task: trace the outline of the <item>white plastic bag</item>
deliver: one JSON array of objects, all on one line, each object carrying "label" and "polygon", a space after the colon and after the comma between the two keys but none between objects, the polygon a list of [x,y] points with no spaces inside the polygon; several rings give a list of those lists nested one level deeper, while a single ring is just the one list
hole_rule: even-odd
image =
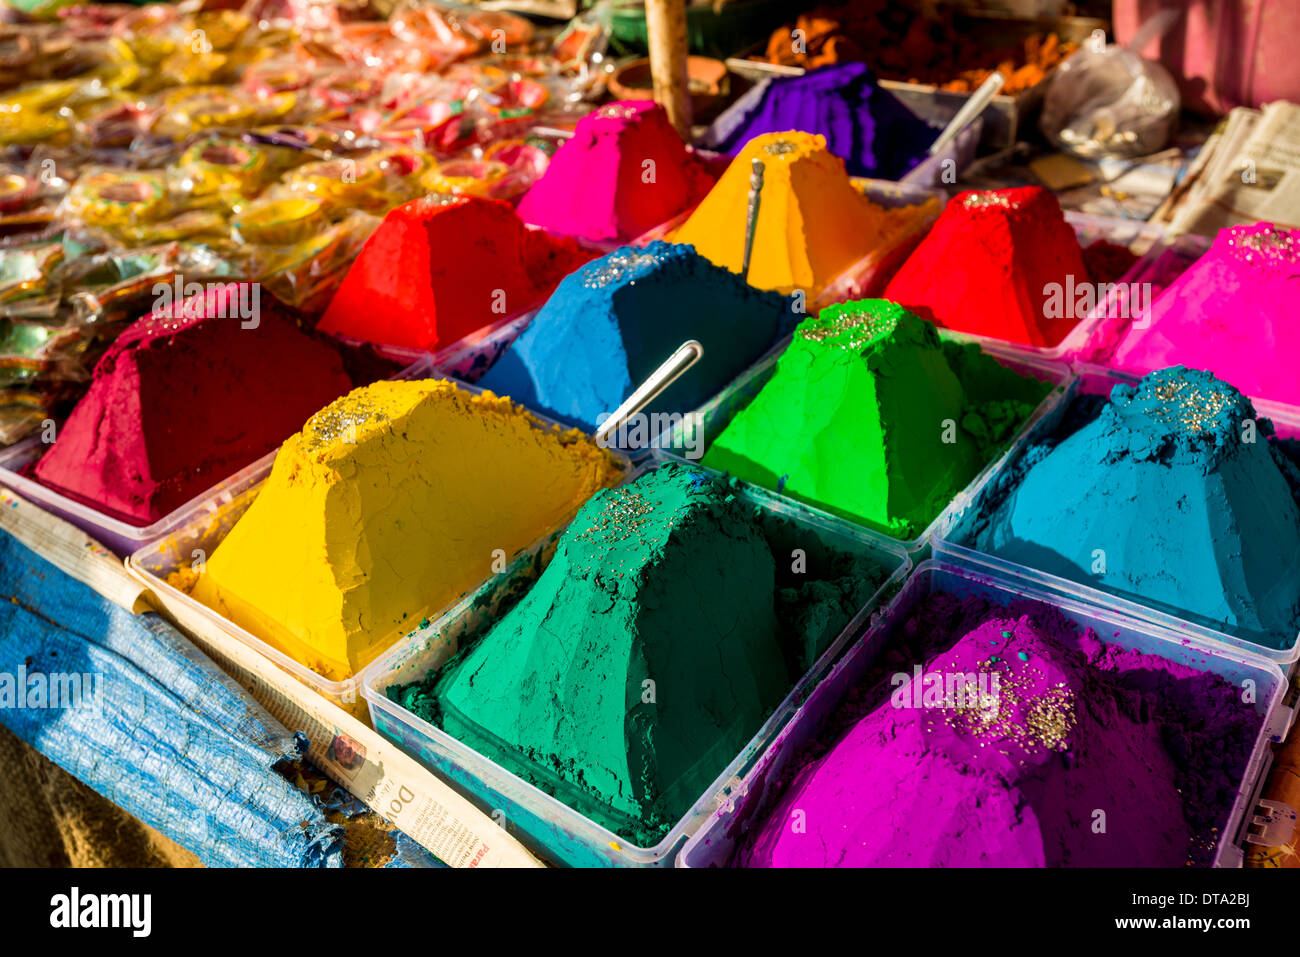
[{"label": "white plastic bag", "polygon": [[1169,142],[1181,105],[1175,80],[1160,63],[1145,59],[1129,48],[1111,45],[1101,49],[1087,43],[1057,68],[1045,97],[1039,128],[1058,147],[1083,158],[1130,157],[1156,153]]}]

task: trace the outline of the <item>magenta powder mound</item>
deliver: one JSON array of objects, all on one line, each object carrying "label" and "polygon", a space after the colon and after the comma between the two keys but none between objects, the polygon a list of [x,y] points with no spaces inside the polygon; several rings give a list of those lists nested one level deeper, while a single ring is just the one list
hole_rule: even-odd
[{"label": "magenta powder mound", "polygon": [[[1222,677],[1106,643],[1050,606],[1022,601],[1007,609],[976,595],[961,599],[939,591],[919,601],[894,635],[904,645],[841,705],[822,740],[833,742],[795,773],[778,805],[741,847],[740,862],[748,866],[1074,866],[1176,867],[1208,863],[1245,771],[1262,719]],[[924,660],[919,678],[910,663]]]},{"label": "magenta powder mound", "polygon": [[651,101],[615,101],[596,110],[579,121],[572,138],[557,151],[544,174],[522,199],[517,210],[523,221],[556,234],[593,242],[624,243],[692,208],[713,187],[714,179],[697,156],[689,151],[670,123],[663,108]]},{"label": "magenta powder mound", "polygon": [[1156,299],[1144,327],[1134,322],[1116,345],[1109,365],[1139,375],[1174,364],[1208,370],[1253,398],[1300,406],[1300,375],[1297,371],[1297,357],[1300,353],[1300,321],[1297,317],[1297,293],[1300,288],[1300,232],[1264,223],[1229,227],[1220,232],[1208,252]]},{"label": "magenta powder mound", "polygon": [[253,284],[229,282],[160,309],[132,324],[96,364],[90,388],[58,432],[55,443],[33,469],[34,478],[45,486],[132,525],[149,525],[275,448],[315,412],[353,388],[339,352],[328,343],[299,329],[291,310]]}]

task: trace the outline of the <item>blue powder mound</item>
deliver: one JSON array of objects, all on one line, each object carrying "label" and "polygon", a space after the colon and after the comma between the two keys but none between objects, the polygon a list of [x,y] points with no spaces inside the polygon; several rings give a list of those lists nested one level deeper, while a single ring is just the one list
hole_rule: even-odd
[{"label": "blue powder mound", "polygon": [[1076,399],[1060,427],[999,478],[979,515],[956,536],[986,553],[1079,582],[1233,634],[1269,648],[1286,649],[1295,643],[1300,625],[1300,474],[1292,446],[1274,441],[1269,420],[1257,419],[1248,399],[1210,373],[1175,367],[1151,373],[1136,386],[1117,385],[1105,403],[1092,396]]},{"label": "blue powder mound", "polygon": [[608,415],[686,340],[696,339],[704,346],[704,356],[644,411],[648,413],[684,413],[695,409],[715,395],[793,330],[796,319],[787,298],[752,288],[734,274],[705,260],[690,246],[655,241],[644,247],[622,247],[566,277],[516,342],[477,384],[569,425],[593,432],[601,415]]},{"label": "blue powder mound", "polygon": [[800,76],[775,78],[761,82],[718,117],[700,144],[734,157],[750,139],[765,133],[798,130],[824,136],[830,153],[843,159],[851,176],[897,179],[919,163],[938,133],[889,92],[878,87],[874,76],[865,64],[856,62],[825,67]]}]

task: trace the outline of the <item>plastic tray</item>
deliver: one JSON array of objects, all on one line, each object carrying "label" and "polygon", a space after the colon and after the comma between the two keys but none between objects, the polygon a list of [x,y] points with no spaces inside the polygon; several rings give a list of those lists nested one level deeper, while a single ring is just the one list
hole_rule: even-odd
[{"label": "plastic tray", "polygon": [[[828,283],[808,305],[813,310],[838,302],[878,295],[936,221],[948,199],[946,191],[906,182],[894,182],[873,179],[851,178],[851,183],[872,202],[887,209],[909,206],[921,207],[903,230],[889,242],[869,252]],[[694,209],[685,212],[648,232],[634,241],[633,245],[645,245],[654,240],[663,240],[689,219]],[[744,223],[737,223],[737,229],[744,229]]]},{"label": "plastic tray", "polygon": [[1092,628],[1105,642],[1159,656],[1199,670],[1215,672],[1234,684],[1250,678],[1257,684],[1256,710],[1262,723],[1252,747],[1243,780],[1225,816],[1213,866],[1240,866],[1243,859],[1242,845],[1271,759],[1270,742],[1281,739],[1294,721],[1295,711],[1285,705],[1286,683],[1280,672],[1263,658],[1203,645],[1193,636],[1134,620],[1111,607],[1089,603],[1080,596],[1060,597],[1041,592],[1017,576],[986,575],[933,560],[918,565],[905,588],[862,640],[855,644],[801,708],[753,768],[733,788],[727,800],[685,846],[677,861],[680,867],[713,867],[730,865],[736,844],[751,823],[761,818],[781,796],[783,781],[800,766],[800,755],[817,740],[818,732],[851,688],[859,684],[916,602],[933,591],[985,595],[1002,600],[1025,598],[1057,606],[1076,624]]},{"label": "plastic tray", "polygon": [[[336,681],[322,676],[169,583],[168,576],[191,563],[198,555],[210,556],[251,505],[270,471],[277,453],[272,451],[178,515],[176,528],[168,534],[142,547],[126,559],[127,570],[147,587],[190,609],[226,634],[255,649],[323,697],[353,713],[364,714],[364,703],[360,696],[362,677],[373,666],[373,662],[347,679]],[[626,457],[613,453],[624,467],[620,482],[627,480],[633,469]],[[461,388],[477,393],[483,391],[459,382]],[[555,424],[541,416],[535,416],[545,427]],[[544,540],[555,532],[551,528],[538,540]],[[570,514],[558,527],[566,526],[572,518]],[[446,609],[427,609],[437,615]],[[426,610],[417,608],[416,613],[424,615]]]},{"label": "plastic tray", "polygon": [[[1213,239],[1194,234],[1185,234],[1177,237],[1162,237],[1145,255],[1132,275],[1127,280],[1151,284],[1152,301],[1175,281],[1209,249]],[[1114,350],[1133,326],[1132,319],[1106,315],[1099,309],[1076,331],[1077,347],[1072,355],[1076,360],[1096,364],[1105,364],[1113,354]]]},{"label": "plastic tray", "polygon": [[[1064,39],[1082,43],[1097,29],[1106,30],[1106,20],[1085,17],[1021,18],[998,13],[965,10],[960,13],[959,23],[963,34],[991,51],[1005,48],[1009,38],[1013,44],[1036,32],[1056,32]],[[1055,69],[1035,86],[1014,95],[997,94],[983,113],[982,144],[991,151],[1013,146],[1025,131],[1022,127],[1039,108]],[[968,101],[971,94],[943,90],[934,85],[879,79],[879,87],[893,94],[914,113],[934,126],[944,127]],[[726,65],[731,72],[755,81],[774,76],[801,75],[807,71],[801,68],[748,59],[751,55],[763,55],[767,41],[763,40],[726,59]]]},{"label": "plastic tray", "polygon": [[434,368],[441,373],[469,383],[477,382],[524,331],[540,309],[534,308],[518,316],[496,323],[466,337],[435,355],[432,360]]},{"label": "plastic tray", "polygon": [[[906,185],[932,189],[943,190],[950,186],[955,187],[963,171],[974,162],[984,126],[982,117],[977,117],[937,154],[923,158],[920,163],[901,177],[899,182]],[[936,136],[942,131],[942,127],[937,127]],[[945,180],[945,173],[950,173],[949,179]],[[945,163],[952,163],[951,167],[946,167]]]},{"label": "plastic tray", "polygon": [[[39,460],[47,448],[39,436],[34,436],[0,451],[0,483],[45,510],[70,522],[119,556],[127,556],[146,544],[160,539],[176,531],[210,498],[221,496],[231,485],[240,483],[246,475],[257,469],[261,460],[253,463],[201,493],[161,518],[147,525],[137,526],[70,498],[24,475],[22,471]],[[419,379],[431,374],[433,368],[428,354],[420,354],[408,365],[390,378],[395,379]]]},{"label": "plastic tray", "polygon": [[[1162,226],[1143,221],[1101,216],[1067,210],[1064,215],[1083,248],[1100,239],[1127,247],[1140,258],[1132,266],[1115,284],[1138,282],[1150,267],[1152,258],[1157,255],[1165,234]],[[1095,331],[1101,316],[1110,311],[1100,304],[1079,320],[1069,334],[1053,348],[1041,347],[948,329],[942,329],[945,338],[1002,347],[1009,350],[1056,361],[1069,361],[1087,348],[1088,341]]]},{"label": "plastic tray", "polygon": [[[878,295],[936,219],[947,195],[937,190],[885,181],[854,179],[854,184],[875,203],[890,208],[934,202],[930,211],[920,212],[902,233],[889,243],[865,256],[829,284],[810,307],[815,310],[835,302]],[[534,310],[483,329],[434,356],[433,364],[440,373],[468,382],[477,382],[524,331],[541,309]],[[643,245],[666,236],[681,225],[691,214],[687,211],[636,239],[631,245]],[[782,352],[789,341],[788,336],[776,343],[735,381],[740,382],[765,362]],[[639,461],[649,455],[659,436],[653,435],[645,449],[624,450]]]},{"label": "plastic tray", "polygon": [[545,857],[561,863],[580,866],[669,866],[685,838],[702,822],[777,733],[852,640],[863,632],[878,606],[896,591],[910,569],[911,562],[905,550],[885,537],[829,519],[758,490],[744,490],[742,498],[848,548],[877,557],[888,578],[810,670],[799,681],[744,748],[660,843],[650,848],[637,847],[391,701],[385,693],[389,687],[419,679],[449,659],[464,636],[478,632],[496,619],[501,601],[530,587],[554,553],[554,540],[534,550],[543,556],[539,563],[531,553],[426,628],[413,632],[411,640],[394,647],[366,672],[363,688],[375,728],[483,806],[505,815],[514,834]]},{"label": "plastic tray", "polygon": [[[1052,383],[1056,387],[1031,414],[1006,444],[1002,453],[994,457],[919,535],[909,540],[894,539],[883,532],[877,532],[899,543],[913,553],[920,552],[927,547],[933,534],[951,514],[958,511],[993,478],[1037,422],[1052,411],[1068,390],[1074,376],[1067,366],[1026,354],[1005,349],[1002,344],[984,347],[984,351],[1002,364],[1018,371]],[[702,456],[739,412],[749,405],[774,374],[780,355],[775,351],[716,397],[692,415],[703,431]],[[721,473],[690,459],[685,453],[687,444],[679,426],[657,440],[655,454],[664,458],[683,460],[715,474]],[[852,519],[832,514],[815,506],[800,502],[801,507],[824,517],[857,525]],[[771,494],[789,503],[798,500],[769,490]],[[745,482],[745,487],[757,487]]]},{"label": "plastic tray", "polygon": [[[1164,238],[1144,256],[1138,274],[1131,277],[1131,281],[1149,283],[1153,301],[1209,250],[1214,239],[1194,234]],[[1110,316],[1099,310],[1081,329],[1079,338],[1084,344],[1071,356],[1076,363],[1129,375],[1140,375],[1147,370],[1113,365],[1112,358],[1116,349],[1136,326],[1132,319]],[[1255,397],[1251,397],[1257,411],[1277,421],[1279,434],[1289,437],[1297,437],[1290,421],[1300,417],[1300,406]]]},{"label": "plastic tray", "polygon": [[871,202],[888,209],[911,206],[920,207],[914,218],[901,233],[884,245],[868,253],[833,280],[815,298],[809,311],[840,302],[879,296],[892,278],[936,222],[948,199],[946,191],[904,183],[894,183],[882,180],[853,178],[852,182]]},{"label": "plastic tray", "polygon": [[[990,491],[987,485],[965,500],[962,508],[950,510],[936,529],[932,543],[935,557],[963,566],[991,570],[1000,574],[1017,576],[1048,592],[1077,596],[1087,601],[1114,608],[1131,617],[1192,636],[1208,647],[1221,647],[1234,653],[1247,652],[1273,662],[1275,667],[1289,671],[1300,658],[1300,636],[1286,649],[1267,648],[1246,638],[1233,635],[1210,623],[1194,621],[1182,614],[1161,610],[1089,585],[1034,569],[978,550],[965,544],[966,523],[986,507],[986,494]],[[1106,395],[1116,383],[1135,384],[1139,378],[1095,366],[1081,365],[1076,367],[1076,378],[1069,394],[1049,414],[1042,417],[1006,459],[1004,467],[1011,467],[1030,445],[1050,435],[1059,424],[1066,409],[1076,395]],[[1277,421],[1280,433],[1300,434],[1300,414]],[[1264,418],[1277,413],[1258,408]]]}]

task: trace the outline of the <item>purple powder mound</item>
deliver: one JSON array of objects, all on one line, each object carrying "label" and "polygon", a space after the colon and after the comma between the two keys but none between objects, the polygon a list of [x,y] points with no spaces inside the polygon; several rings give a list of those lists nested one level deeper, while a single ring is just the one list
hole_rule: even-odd
[{"label": "purple powder mound", "polygon": [[859,61],[824,67],[796,77],[778,77],[760,82],[717,118],[700,144],[734,158],[750,140],[762,134],[795,130],[825,136],[828,151],[844,160],[850,176],[897,179],[918,164],[938,134],[889,91],[879,87],[870,69]]},{"label": "purple powder mound", "polygon": [[[824,740],[834,742],[796,772],[779,803],[743,844],[738,860],[745,866],[1170,867],[1209,863],[1262,720],[1224,679],[1161,658],[1108,645],[1049,606],[1024,601],[1005,609],[986,600],[936,593],[922,600],[895,635],[903,644],[838,711]],[[927,661],[919,676],[905,662]]]}]

